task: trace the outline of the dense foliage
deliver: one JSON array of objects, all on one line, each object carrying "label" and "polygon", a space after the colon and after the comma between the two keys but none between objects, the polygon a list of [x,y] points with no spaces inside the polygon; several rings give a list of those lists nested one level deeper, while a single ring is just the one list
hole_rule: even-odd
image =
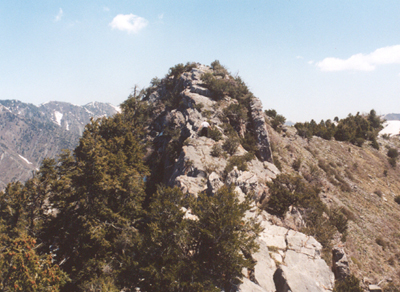
[{"label": "dense foliage", "polygon": [[361,146],[366,140],[370,141],[373,147],[379,149],[379,146],[375,139],[382,128],[383,121],[376,114],[375,110],[371,110],[369,114],[364,116],[358,113],[354,116],[349,114],[347,118],[339,120],[338,118],[335,118],[336,124],[330,120],[324,121],[322,120],[318,125],[313,119],[311,122],[297,123],[295,125],[299,135],[305,138],[311,138],[315,135],[327,140],[329,140],[333,137],[339,141],[348,141],[354,145]]},{"label": "dense foliage", "polygon": [[[87,125],[76,151],[61,153],[58,160],[46,159],[37,174],[24,184],[17,182],[9,184],[6,190],[0,193],[0,289],[6,291],[122,291],[134,291],[137,286],[143,291],[215,291],[223,289],[227,292],[240,282],[243,267],[252,268],[255,263],[246,256],[258,249],[254,241],[260,229],[255,222],[245,220],[244,214],[250,207],[250,199],[240,202],[232,188],[221,188],[215,196],[199,194],[198,198],[188,198],[178,189],[171,189],[160,186],[154,191],[145,185],[151,175],[144,158],[146,144],[142,142],[148,124],[149,106],[137,96],[131,96],[122,106],[123,112],[111,118],[102,118]],[[170,72],[174,78],[186,69],[179,66]],[[192,219],[187,219],[185,210],[191,210]],[[171,155],[176,149],[172,146],[166,151]],[[173,140],[174,132],[172,128],[168,138]]]},{"label": "dense foliage", "polygon": [[310,184],[299,175],[280,174],[273,181],[268,183],[270,195],[269,199],[263,202],[262,207],[268,211],[282,217],[288,212],[290,207],[298,208],[301,212],[306,225],[302,231],[313,236],[322,244],[326,252],[331,246],[331,242],[336,231],[338,231],[345,236],[347,228],[347,219],[342,209],[333,209],[329,210],[319,197],[320,190],[316,187]]}]

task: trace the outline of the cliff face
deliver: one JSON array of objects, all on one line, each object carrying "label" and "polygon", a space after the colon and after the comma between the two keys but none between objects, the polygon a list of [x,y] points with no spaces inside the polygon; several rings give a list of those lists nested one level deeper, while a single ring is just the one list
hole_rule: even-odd
[{"label": "cliff face", "polygon": [[0,190],[4,188],[9,182],[18,180],[23,181],[27,180],[39,166],[42,160],[46,157],[53,158],[60,153],[61,149],[68,149],[73,150],[76,146],[85,126],[89,121],[91,117],[96,118],[104,116],[110,116],[116,113],[117,109],[109,104],[95,103],[91,103],[84,106],[78,106],[63,102],[48,102],[38,107],[32,104],[29,104],[14,100],[2,100],[0,103]]},{"label": "cliff face", "polygon": [[[257,262],[254,271],[243,271],[245,276],[243,284],[239,287],[239,291],[332,291],[334,284],[334,277],[333,273],[321,256],[322,245],[312,237],[276,224],[276,217],[260,210],[257,206],[268,194],[267,183],[276,177],[280,172],[273,163],[268,128],[260,100],[251,95],[245,103],[235,99],[224,93],[217,98],[213,94],[209,84],[202,81],[204,74],[215,73],[209,66],[198,65],[181,74],[178,80],[171,86],[168,79],[164,79],[143,98],[153,106],[153,115],[148,126],[149,133],[148,140],[153,146],[149,149],[147,157],[149,164],[153,166],[154,183],[163,182],[170,186],[178,186],[184,192],[196,197],[199,192],[206,192],[212,196],[224,184],[235,186],[239,198],[249,195],[254,198],[254,207],[246,216],[256,218],[264,229],[258,240],[261,249],[251,257]],[[207,136],[200,136],[201,124],[207,120],[211,126]],[[249,133],[253,140],[252,146],[247,144]],[[225,76],[220,78],[233,82],[232,77]],[[239,111],[245,111],[244,115],[239,118]],[[254,150],[255,156],[249,153],[250,148]],[[232,145],[237,142],[236,147]]]}]

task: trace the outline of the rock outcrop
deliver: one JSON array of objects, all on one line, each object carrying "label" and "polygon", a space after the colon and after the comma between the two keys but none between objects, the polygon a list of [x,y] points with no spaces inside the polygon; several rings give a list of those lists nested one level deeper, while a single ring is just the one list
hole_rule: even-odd
[{"label": "rock outcrop", "polygon": [[350,275],[349,262],[347,258],[347,256],[343,248],[339,247],[340,246],[335,246],[332,250],[333,271],[337,280],[342,280],[348,276]]},{"label": "rock outcrop", "polygon": [[[215,149],[221,149],[229,137],[223,129],[226,125],[224,109],[239,102],[225,95],[217,101],[211,98],[212,94],[201,79],[202,74],[213,71],[210,67],[198,65],[189,72],[184,72],[174,86],[174,101],[177,105],[173,110],[165,110],[164,101],[170,97],[163,81],[147,99],[155,109],[151,126],[152,132],[150,139],[155,145],[154,153],[163,158],[161,164],[164,168],[160,180],[171,186],[177,186],[185,193],[196,197],[199,192],[206,192],[213,196],[219,188],[225,184],[234,186],[239,198],[250,195],[254,197],[253,209],[247,213],[248,218],[256,219],[264,229],[258,239],[259,251],[251,256],[256,262],[254,271],[244,271],[245,278],[237,290],[246,292],[255,291],[273,292],[332,291],[334,283],[334,274],[320,255],[322,247],[313,237],[271,223],[271,216],[267,212],[258,210],[256,203],[268,196],[268,182],[275,178],[280,172],[272,162],[272,156],[265,117],[260,100],[252,96],[248,108],[249,121],[240,123],[236,130],[239,137],[244,135],[243,131],[252,131],[257,151],[256,156],[247,156],[247,151],[240,144],[235,153],[221,155],[215,154]],[[201,124],[205,119],[209,121],[214,131],[220,132],[220,139],[211,139],[211,137],[199,137],[198,132]],[[246,157],[245,168],[241,170],[236,166],[227,171],[231,157]],[[181,145],[181,150],[176,157],[165,158],[166,149],[172,142]],[[301,217],[293,215],[293,225],[302,224]],[[174,134],[165,135],[167,129],[173,129]]]}]

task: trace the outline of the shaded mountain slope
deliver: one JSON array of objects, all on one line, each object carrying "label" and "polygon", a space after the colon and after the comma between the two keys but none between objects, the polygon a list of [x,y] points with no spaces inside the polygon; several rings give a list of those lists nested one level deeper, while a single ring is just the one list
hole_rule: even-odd
[{"label": "shaded mountain slope", "polygon": [[2,100],[0,103],[0,189],[4,188],[8,182],[19,180],[24,181],[31,176],[32,172],[38,168],[42,160],[46,157],[54,157],[60,153],[61,149],[72,149],[76,146],[85,126],[89,121],[91,117],[96,118],[104,116],[110,116],[117,112],[115,108],[109,104],[95,103],[91,103],[84,106],[77,106],[63,102],[48,102],[38,107],[32,104],[29,104],[14,100]]}]

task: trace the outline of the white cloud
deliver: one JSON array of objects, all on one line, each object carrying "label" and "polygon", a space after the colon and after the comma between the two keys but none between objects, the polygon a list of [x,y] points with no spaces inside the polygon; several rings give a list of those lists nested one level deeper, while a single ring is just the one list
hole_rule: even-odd
[{"label": "white cloud", "polygon": [[298,56],[300,55],[296,56],[296,59],[304,59],[304,57],[302,56]]},{"label": "white cloud", "polygon": [[164,13],[162,13],[158,15],[158,19],[161,20],[163,19],[164,15]]},{"label": "white cloud", "polygon": [[148,25],[148,21],[145,19],[141,17],[131,14],[124,15],[122,14],[117,14],[119,15],[115,16],[111,23],[109,24],[113,29],[117,29],[122,31],[126,31],[129,33],[137,33]]},{"label": "white cloud", "polygon": [[103,7],[103,11],[107,12],[110,11],[109,7]]},{"label": "white cloud", "polygon": [[311,61],[307,61],[309,62],[307,63],[311,65],[315,63],[314,62],[313,60],[309,60]]},{"label": "white cloud", "polygon": [[316,63],[316,66],[320,68],[323,71],[343,71],[347,70],[360,71],[371,71],[375,70],[376,66],[386,64],[400,64],[400,45],[391,46],[380,48],[369,54],[363,54],[361,53],[353,55],[350,58],[346,59],[333,58],[333,57],[326,58],[320,62]]},{"label": "white cloud", "polygon": [[63,15],[63,11],[60,7],[59,10],[59,11],[57,15],[55,16],[54,21],[56,22],[60,21]]}]

